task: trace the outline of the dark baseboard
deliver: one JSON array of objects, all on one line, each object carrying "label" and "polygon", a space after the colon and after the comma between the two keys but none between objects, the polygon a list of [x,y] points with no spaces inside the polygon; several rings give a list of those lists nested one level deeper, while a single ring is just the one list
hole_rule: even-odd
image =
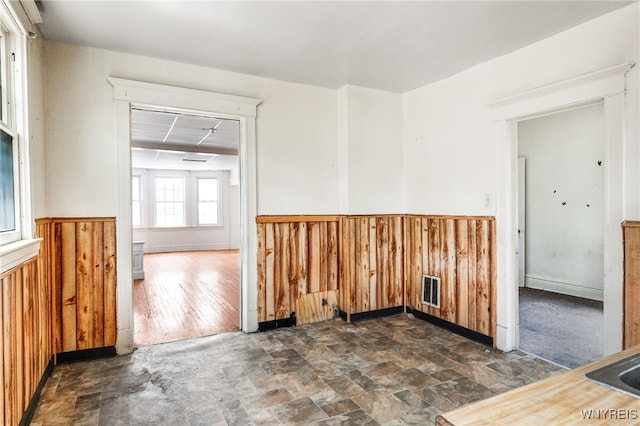
[{"label": "dark baseboard", "polygon": [[292,317],[283,319],[261,322],[258,325],[258,332],[262,332],[278,328],[285,327],[291,327],[296,326],[296,322],[297,324],[295,313],[292,313]]},{"label": "dark baseboard", "polygon": [[428,322],[450,331],[467,338],[489,346],[493,346],[493,338],[450,322],[420,311],[408,306],[407,308],[407,312],[412,314],[417,318]]},{"label": "dark baseboard", "polygon": [[[351,322],[355,322],[365,320],[378,318],[400,314],[404,312],[404,306],[398,306],[394,307],[371,311],[367,312],[357,313],[351,314]],[[347,321],[347,313],[340,310],[338,315],[345,321]]]},{"label": "dark baseboard", "polygon": [[19,426],[25,426],[30,424],[38,405],[40,401],[42,391],[48,379],[52,373],[54,368],[54,363],[52,356],[45,370],[33,395],[32,396],[28,406],[23,415],[19,423]]},{"label": "dark baseboard", "polygon": [[59,353],[56,356],[56,362],[59,364],[70,363],[87,360],[103,358],[117,356],[115,346],[107,346],[107,347],[87,349],[67,352]]}]

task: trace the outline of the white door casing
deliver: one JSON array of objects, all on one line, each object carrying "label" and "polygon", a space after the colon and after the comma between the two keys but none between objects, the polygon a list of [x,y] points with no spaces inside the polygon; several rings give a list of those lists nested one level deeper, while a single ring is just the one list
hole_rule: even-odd
[{"label": "white door casing", "polygon": [[241,286],[241,326],[243,331],[249,332],[256,331],[258,327],[257,306],[257,233],[255,219],[257,210],[256,173],[256,112],[261,100],[257,99],[117,78],[107,78],[113,87],[117,130],[116,136],[118,165],[118,204],[116,220],[117,255],[117,337],[116,350],[119,355],[133,352],[133,301],[131,199],[130,112],[132,106],[150,108],[156,108],[168,111],[201,114],[214,114],[222,118],[235,119],[240,122],[240,142],[239,146],[241,194],[240,220]]},{"label": "white door casing", "polygon": [[496,346],[503,351],[518,349],[518,270],[517,169],[517,123],[525,119],[604,99],[606,144],[604,161],[608,166],[605,171],[605,227],[604,246],[605,260],[604,295],[605,355],[619,351],[622,347],[622,307],[623,260],[621,224],[624,219],[625,195],[633,193],[638,189],[632,180],[625,175],[625,165],[624,147],[629,143],[625,139],[625,97],[626,75],[635,64],[626,63],[515,95],[489,104],[494,117],[498,164],[497,211],[498,256],[497,269],[497,315]]},{"label": "white door casing", "polygon": [[518,228],[517,232],[518,236],[518,287],[524,287],[525,283],[525,264],[526,258],[525,254],[526,222],[526,212],[525,214],[526,204],[525,200],[526,194],[526,187],[525,183],[526,175],[526,161],[524,157],[518,157],[517,181],[518,189],[517,201],[518,205],[518,210],[517,214],[518,218]]}]

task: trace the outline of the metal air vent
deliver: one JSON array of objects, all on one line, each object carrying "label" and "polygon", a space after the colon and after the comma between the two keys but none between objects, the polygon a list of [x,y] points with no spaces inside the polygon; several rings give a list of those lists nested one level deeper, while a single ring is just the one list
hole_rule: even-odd
[{"label": "metal air vent", "polygon": [[441,282],[439,277],[428,275],[423,275],[422,296],[422,304],[436,308],[440,309],[440,304]]}]

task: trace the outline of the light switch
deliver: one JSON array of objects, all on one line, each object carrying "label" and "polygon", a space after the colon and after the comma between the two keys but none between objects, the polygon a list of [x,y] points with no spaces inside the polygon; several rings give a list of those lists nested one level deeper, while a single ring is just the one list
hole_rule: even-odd
[{"label": "light switch", "polygon": [[485,193],[484,196],[484,206],[488,208],[492,208],[494,205],[494,197],[493,193]]}]

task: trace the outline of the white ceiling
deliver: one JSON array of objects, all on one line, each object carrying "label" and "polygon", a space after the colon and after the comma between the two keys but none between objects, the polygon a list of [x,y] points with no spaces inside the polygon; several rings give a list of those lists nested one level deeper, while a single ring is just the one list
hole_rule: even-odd
[{"label": "white ceiling", "polygon": [[631,2],[627,1],[397,1],[301,1],[293,2],[257,1],[95,1],[39,0],[44,23],[39,25],[44,37],[48,39],[133,53],[272,78],[333,88],[350,84],[402,93],[451,75],[477,64],[545,38]]},{"label": "white ceiling", "polygon": [[218,118],[139,109],[132,109],[131,114],[131,131],[132,165],[135,168],[191,170],[236,170],[238,166],[239,121]]},{"label": "white ceiling", "polygon": [[239,124],[238,120],[232,120],[219,118],[140,109],[134,108],[131,113],[131,141],[133,146],[150,148],[169,149],[185,149],[185,146],[197,147],[200,152],[216,154],[237,154],[239,143]]}]

